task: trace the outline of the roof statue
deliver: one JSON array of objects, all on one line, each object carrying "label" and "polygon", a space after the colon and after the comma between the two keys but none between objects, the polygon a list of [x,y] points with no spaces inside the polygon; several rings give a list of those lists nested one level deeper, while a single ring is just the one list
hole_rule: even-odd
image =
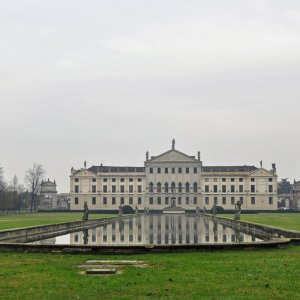
[{"label": "roof statue", "polygon": [[173,137],[172,144],[172,150],[175,150],[175,139]]}]

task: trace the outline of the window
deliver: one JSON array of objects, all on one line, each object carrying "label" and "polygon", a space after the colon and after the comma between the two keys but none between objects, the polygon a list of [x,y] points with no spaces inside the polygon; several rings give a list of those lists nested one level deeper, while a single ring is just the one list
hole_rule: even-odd
[{"label": "window", "polygon": [[272,205],[273,203],[273,197],[269,197],[269,204]]},{"label": "window", "polygon": [[124,197],[121,197],[120,200],[120,204],[123,205],[124,205],[125,202]]},{"label": "window", "polygon": [[161,184],[159,181],[157,184],[157,193],[161,193]]},{"label": "window", "polygon": [[103,197],[103,205],[107,205],[107,197]]},{"label": "window", "polygon": [[92,197],[92,205],[96,205],[96,197]]},{"label": "window", "polygon": [[193,200],[195,206],[197,203],[197,197],[194,197]]},{"label": "window", "polygon": [[132,205],[133,203],[133,197],[129,197],[129,204]]},{"label": "window", "polygon": [[149,170],[150,174],[153,174],[153,168],[150,168]]},{"label": "window", "polygon": [[112,178],[112,182],[116,182],[116,178]]},{"label": "window", "polygon": [[96,178],[92,178],[92,182],[96,182]]},{"label": "window", "polygon": [[175,168],[173,166],[172,170],[172,174],[175,174]]},{"label": "window", "polygon": [[75,178],[75,182],[79,182],[79,178]]},{"label": "window", "polygon": [[251,182],[254,182],[255,180],[255,178],[251,178]]},{"label": "window", "polygon": [[226,178],[222,178],[222,182],[226,182]]},{"label": "window", "polygon": [[178,192],[181,193],[182,193],[182,183],[179,183],[178,186]]},{"label": "window", "polygon": [[198,173],[197,172],[197,167],[193,167],[195,168],[192,170],[194,170],[194,174]]},{"label": "window", "polygon": [[180,197],[178,197],[178,204],[181,205],[182,203],[182,198]]},{"label": "window", "polygon": [[197,183],[195,182],[193,186],[193,192],[196,193],[197,193],[198,189]]},{"label": "window", "polygon": [[255,197],[251,197],[251,204],[254,205],[255,203]]},{"label": "window", "polygon": [[75,185],[75,193],[79,193],[79,186],[77,185]]},{"label": "window", "polygon": [[123,193],[125,192],[125,187],[126,186],[122,185],[120,187],[120,192]]},{"label": "window", "polygon": [[209,197],[205,197],[205,204],[208,205],[209,205]]},{"label": "window", "polygon": [[242,193],[243,191],[243,185],[239,185],[239,192]]},{"label": "window", "polygon": [[269,192],[272,193],[273,191],[273,185],[269,185]]},{"label": "window", "polygon": [[213,182],[218,182],[218,178],[213,178]]},{"label": "window", "polygon": [[96,185],[92,185],[92,193],[96,193]]},{"label": "window", "polygon": [[168,183],[165,183],[165,193],[168,193],[169,188],[168,187]]},{"label": "window", "polygon": [[142,185],[138,185],[138,193],[142,193]]},{"label": "window", "polygon": [[133,182],[133,178],[129,178],[129,182]]},{"label": "window", "polygon": [[225,205],[226,205],[226,197],[222,197],[222,204]]},{"label": "window", "polygon": [[138,197],[138,204],[142,204],[142,197]]},{"label": "window", "polygon": [[178,173],[181,174],[182,172],[182,168],[180,166],[178,169]]},{"label": "window", "polygon": [[107,185],[104,185],[103,188],[103,192],[106,193],[107,193]]},{"label": "window", "polygon": [[222,185],[222,192],[225,193],[226,193],[226,185]]},{"label": "window", "polygon": [[254,193],[255,191],[255,185],[251,185],[251,192]]},{"label": "window", "polygon": [[160,174],[161,174],[161,168],[159,168],[161,167],[157,168],[157,173]]},{"label": "window", "polygon": [[189,167],[186,167],[186,174],[189,174]]},{"label": "window", "polygon": [[121,178],[120,180],[121,182],[125,182],[124,178]]},{"label": "window", "polygon": [[107,182],[107,178],[103,178],[103,182]]},{"label": "window", "polygon": [[209,191],[209,185],[205,185],[205,192],[208,193]]},{"label": "window", "polygon": [[209,182],[209,178],[205,178],[205,182]]},{"label": "window", "polygon": [[116,203],[116,198],[114,197],[112,197],[112,205],[115,205]]},{"label": "window", "polygon": [[214,197],[214,204],[217,205],[218,203],[218,197]]},{"label": "window", "polygon": [[[133,193],[133,186],[131,184],[129,187],[129,193]],[[153,191],[153,184],[152,186],[152,193]]]},{"label": "window", "polygon": [[190,186],[188,182],[187,181],[185,188],[186,193],[189,193],[190,189]]},{"label": "window", "polygon": [[239,182],[243,182],[243,178],[239,178]]},{"label": "window", "polygon": [[75,201],[75,205],[78,205],[79,201],[79,198],[77,197],[75,197],[74,201],[75,199],[74,203]]},{"label": "window", "polygon": [[235,186],[233,185],[231,185],[231,192],[235,192]]},{"label": "window", "polygon": [[235,180],[235,178],[231,178],[231,182],[234,182]]},{"label": "window", "polygon": [[273,178],[269,178],[268,181],[271,182],[273,181]]},{"label": "window", "polygon": [[231,204],[234,205],[235,203],[235,197],[231,197]]},{"label": "window", "polygon": [[242,205],[243,203],[243,197],[240,197],[240,201]]},{"label": "window", "polygon": [[186,197],[186,204],[189,204],[189,197]]},{"label": "window", "polygon": [[112,193],[116,193],[116,186],[114,185],[112,185]]},{"label": "window", "polygon": [[214,185],[213,188],[214,193],[217,193],[218,191],[218,186],[216,185]]},{"label": "window", "polygon": [[171,184],[171,192],[174,193],[175,193],[176,189],[175,183],[173,181]]},{"label": "window", "polygon": [[159,204],[160,206],[161,202],[161,197],[157,197],[157,204]]},{"label": "window", "polygon": [[165,168],[165,174],[168,174],[168,168]]},{"label": "window", "polygon": [[167,197],[165,197],[165,203],[167,206],[169,202],[169,198]]}]

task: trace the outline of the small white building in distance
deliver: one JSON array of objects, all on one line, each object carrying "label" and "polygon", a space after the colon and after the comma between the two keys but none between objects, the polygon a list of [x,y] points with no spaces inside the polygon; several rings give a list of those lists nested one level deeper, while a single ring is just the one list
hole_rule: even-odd
[{"label": "small white building in distance", "polygon": [[57,187],[55,180],[53,182],[49,180],[49,177],[47,181],[42,181],[41,186],[39,200],[38,209],[44,210],[53,209],[57,207],[57,191],[56,187]]},{"label": "small white building in distance", "polygon": [[233,210],[237,201],[242,201],[242,210],[277,210],[277,177],[275,163],[270,170],[264,169],[261,162],[260,167],[244,165],[236,166],[207,166],[201,161],[200,152],[195,156],[188,155],[175,149],[175,142],[173,139],[171,149],[157,156],[150,156],[147,150],[144,167],[94,166],[87,168],[86,163],[82,169],[76,170],[72,168],[70,178],[70,210],[82,210],[85,200],[90,210],[109,211],[118,210],[119,206],[129,205],[140,210],[147,208],[151,211],[160,211],[174,204],[188,211],[195,211],[197,207],[211,209],[214,204],[228,210]]}]

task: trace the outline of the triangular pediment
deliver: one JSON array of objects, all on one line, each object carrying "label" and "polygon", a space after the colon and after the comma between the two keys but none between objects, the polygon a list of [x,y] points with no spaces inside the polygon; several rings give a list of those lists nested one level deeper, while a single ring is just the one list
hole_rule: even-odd
[{"label": "triangular pediment", "polygon": [[200,162],[194,158],[183,153],[177,150],[173,149],[170,150],[158,156],[152,158],[148,161],[145,163],[149,163],[172,162]]},{"label": "triangular pediment", "polygon": [[273,176],[273,173],[263,168],[260,168],[250,173],[250,176]]},{"label": "triangular pediment", "polygon": [[77,171],[74,175],[79,176],[95,176],[95,173],[90,171],[86,169],[81,170]]}]

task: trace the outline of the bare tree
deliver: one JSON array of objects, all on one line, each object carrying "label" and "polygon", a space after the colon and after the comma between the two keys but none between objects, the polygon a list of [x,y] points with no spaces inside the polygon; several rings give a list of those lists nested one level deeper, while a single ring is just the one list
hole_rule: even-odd
[{"label": "bare tree", "polygon": [[28,187],[30,194],[30,210],[31,212],[36,211],[38,194],[40,190],[41,182],[44,178],[45,172],[41,164],[34,163],[33,167],[32,168],[27,170],[25,174],[25,178],[24,178],[26,186]]},{"label": "bare tree", "polygon": [[0,165],[0,203],[2,212],[4,211],[5,207],[5,194],[7,187],[7,183],[5,181],[3,174],[4,174],[3,169]]}]

